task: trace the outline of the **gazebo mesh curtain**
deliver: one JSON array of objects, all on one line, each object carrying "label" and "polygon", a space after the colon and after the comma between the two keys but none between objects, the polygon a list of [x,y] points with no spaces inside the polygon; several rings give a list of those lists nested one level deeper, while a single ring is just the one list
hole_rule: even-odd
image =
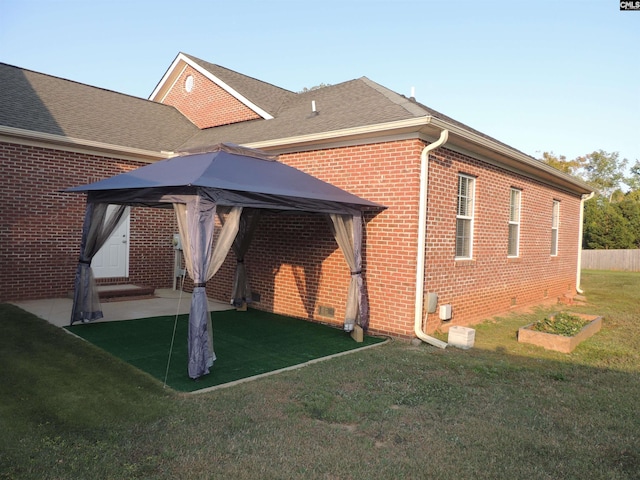
[{"label": "gazebo mesh curtain", "polygon": [[363,234],[361,212],[352,215],[342,214],[329,214],[332,231],[350,269],[351,277],[345,310],[344,331],[352,331],[356,323],[366,331],[369,323],[369,306],[362,275],[362,246]]},{"label": "gazebo mesh curtain", "polygon": [[236,307],[240,307],[247,303],[252,303],[251,292],[251,287],[248,278],[244,258],[253,239],[255,229],[261,216],[261,211],[257,209],[244,208],[239,224],[238,233],[233,243],[233,248],[237,261],[233,282],[233,286],[231,300],[231,304]]},{"label": "gazebo mesh curtain", "polygon": [[242,207],[231,208],[214,248],[214,220],[216,212],[216,203],[197,194],[183,203],[174,203],[174,208],[181,237],[186,268],[194,283],[189,319],[188,346],[189,354],[188,371],[190,378],[197,378],[208,373],[216,358],[213,349],[211,324],[206,293],[206,282],[215,274],[222,264],[230,248],[237,233]]},{"label": "gazebo mesh curtain", "polygon": [[103,318],[103,313],[101,307],[93,273],[91,266],[91,261],[113,232],[125,218],[126,205],[118,205],[110,210],[108,203],[87,203],[84,219],[79,259],[76,271],[73,302],[71,318],[71,325],[77,321],[86,322]]}]

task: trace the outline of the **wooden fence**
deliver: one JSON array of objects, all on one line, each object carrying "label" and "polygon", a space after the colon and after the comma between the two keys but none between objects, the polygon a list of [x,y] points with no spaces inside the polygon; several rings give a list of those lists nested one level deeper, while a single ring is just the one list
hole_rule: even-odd
[{"label": "wooden fence", "polygon": [[613,249],[611,250],[583,250],[582,255],[582,269],[607,270],[640,271],[640,249]]}]

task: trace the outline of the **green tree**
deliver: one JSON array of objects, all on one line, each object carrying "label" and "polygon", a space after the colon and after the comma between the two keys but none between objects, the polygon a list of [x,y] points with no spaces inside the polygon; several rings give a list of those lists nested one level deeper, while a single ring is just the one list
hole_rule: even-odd
[{"label": "green tree", "polygon": [[630,192],[640,192],[640,160],[636,159],[635,164],[630,167],[630,175],[624,181],[630,188]]},{"label": "green tree", "polygon": [[541,161],[563,172],[580,178],[591,185],[603,195],[609,198],[618,190],[622,191],[622,185],[627,184],[633,190],[640,188],[640,161],[636,160],[635,164],[631,169],[631,177],[625,177],[625,168],[628,163],[628,159],[620,159],[618,152],[607,152],[603,150],[599,150],[570,160],[563,155],[557,155],[552,152],[543,152]]},{"label": "green tree", "polygon": [[618,190],[620,190],[622,184],[625,179],[625,170],[628,160],[619,158],[619,152],[614,152],[610,153],[603,150],[598,150],[584,156],[584,159],[577,173],[588,183],[600,192],[600,194],[609,198]]},{"label": "green tree", "polygon": [[590,249],[628,249],[637,247],[636,238],[628,221],[618,208],[607,199],[600,196],[585,202],[584,223],[583,248]]},{"label": "green tree", "polygon": [[321,84],[307,88],[309,87],[305,87],[298,93],[304,93],[320,89],[326,87],[331,86],[331,84],[321,83]]},{"label": "green tree", "polygon": [[[580,178],[591,185],[599,194],[585,203],[583,247],[590,249],[615,249],[640,248],[640,160],[636,161],[629,171],[630,175],[625,177],[625,168],[629,160],[620,158],[618,152],[610,153],[602,149],[569,161],[565,156],[544,152],[541,161],[563,172]],[[623,185],[629,186],[629,191],[623,192]]]},{"label": "green tree", "polygon": [[634,191],[627,193],[621,201],[614,204],[615,208],[619,211],[623,218],[625,218],[627,222],[629,232],[633,238],[632,242],[634,246],[629,248],[640,248],[640,190],[634,190]]},{"label": "green tree", "polygon": [[565,173],[572,175],[576,175],[578,170],[582,165],[583,160],[584,162],[584,157],[579,157],[575,159],[571,160],[567,160],[566,156],[562,155],[557,156],[552,152],[543,152],[542,156],[541,161]]}]

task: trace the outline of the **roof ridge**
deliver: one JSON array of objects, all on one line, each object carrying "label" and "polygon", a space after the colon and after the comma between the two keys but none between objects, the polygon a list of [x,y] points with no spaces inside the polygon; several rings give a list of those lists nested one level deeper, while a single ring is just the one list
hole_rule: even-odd
[{"label": "roof ridge", "polygon": [[365,76],[358,79],[371,88],[377,91],[383,95],[389,100],[405,109],[409,113],[416,116],[422,116],[431,113],[421,105],[394,91],[389,89]]},{"label": "roof ridge", "polygon": [[485,138],[502,145],[514,151],[516,151],[530,158],[535,159],[535,157],[525,153],[520,150],[509,145],[488,134],[474,128],[464,123],[449,116],[443,114],[419,102],[415,102],[422,106],[429,111],[431,115],[445,121],[462,128],[481,137]]},{"label": "roof ridge", "polygon": [[360,79],[351,79],[335,84],[331,84],[318,88],[310,89],[303,91],[295,92],[295,95],[289,97],[283,100],[280,106],[280,109],[291,105],[304,100],[304,97],[314,97],[322,94],[331,90],[337,89],[341,87],[350,83],[358,82]]},{"label": "roof ridge", "polygon": [[236,71],[229,68],[206,61],[192,55],[181,52],[180,55],[197,65],[204,70],[227,85],[255,105],[262,109],[270,115],[274,116],[281,108],[285,100],[289,98],[295,97],[296,93],[281,87],[265,81]]},{"label": "roof ridge", "polygon": [[327,90],[342,86],[346,84],[359,81],[360,79],[356,78],[356,79],[345,80],[335,84],[327,84],[321,87],[308,89],[305,91],[296,92],[296,96],[303,96],[308,95]]},{"label": "roof ridge", "polygon": [[221,69],[236,75],[239,75],[246,78],[272,87],[283,91],[284,92],[295,94],[297,93],[274,84],[257,78],[237,71],[221,65],[208,62],[192,55],[182,52],[181,52],[184,56],[190,59],[198,64],[207,70],[211,73],[215,75],[216,74],[207,67],[211,66],[216,68]]},{"label": "roof ridge", "polygon": [[362,81],[379,92],[384,95],[390,100],[406,109],[410,113],[415,114],[419,112],[423,114],[429,115],[458,126],[468,131],[501,144],[515,151],[517,151],[532,158],[534,158],[499,140],[468,125],[431,108],[414,99],[410,99],[387,88],[365,77],[361,77]]},{"label": "roof ridge", "polygon": [[[0,61],[0,65],[2,65],[22,71],[60,81],[74,84],[86,87],[91,89],[98,90],[119,95],[146,102],[151,101],[148,99],[130,94],[121,92],[107,88],[88,84],[79,81],[61,77],[59,76],[41,72],[35,70],[17,66]],[[150,102],[152,103],[156,103],[158,102]]]}]

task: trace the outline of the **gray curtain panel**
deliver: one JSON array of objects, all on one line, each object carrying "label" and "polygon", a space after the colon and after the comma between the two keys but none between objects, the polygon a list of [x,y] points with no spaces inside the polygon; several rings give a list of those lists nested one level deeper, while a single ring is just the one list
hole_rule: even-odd
[{"label": "gray curtain panel", "polygon": [[221,230],[214,249],[214,220],[216,212],[216,204],[203,196],[197,195],[185,199],[187,203],[173,203],[181,238],[186,268],[194,283],[189,319],[188,346],[189,355],[188,370],[190,378],[197,378],[209,373],[209,370],[216,358],[213,348],[212,329],[206,293],[206,283],[217,271],[223,262],[237,233],[242,207],[232,207],[224,226]]},{"label": "gray curtain panel", "polygon": [[79,259],[76,272],[73,305],[72,304],[71,325],[77,321],[86,322],[102,318],[103,316],[93,273],[91,266],[91,261],[113,232],[124,219],[127,206],[123,205],[114,206],[110,209],[108,203],[87,203],[84,220]]},{"label": "gray curtain panel", "polygon": [[231,304],[236,307],[241,307],[243,304],[252,302],[251,293],[251,287],[248,278],[245,262],[245,256],[253,239],[254,233],[261,216],[261,210],[245,208],[242,213],[239,226],[238,233],[233,243],[233,249],[237,260],[233,283]]},{"label": "gray curtain panel", "polygon": [[333,234],[351,271],[351,277],[345,310],[344,331],[351,331],[356,323],[364,329],[368,329],[369,317],[369,307],[364,285],[362,273],[362,218],[360,212],[353,215],[341,214],[329,214]]}]

